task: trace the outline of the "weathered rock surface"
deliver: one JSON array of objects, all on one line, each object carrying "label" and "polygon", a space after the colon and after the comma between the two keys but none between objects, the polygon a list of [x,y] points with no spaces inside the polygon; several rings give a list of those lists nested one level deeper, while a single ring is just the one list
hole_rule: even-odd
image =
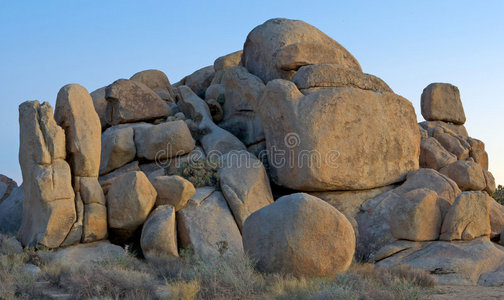
[{"label": "weathered rock surface", "polygon": [[451,208],[446,215],[444,219],[441,231],[440,240],[452,241],[453,240],[472,240],[478,237],[490,235],[491,231],[489,212],[490,201],[494,201],[484,192],[462,192],[457,198]]},{"label": "weathered rock surface", "polygon": [[293,77],[292,80],[301,91],[306,94],[305,90],[313,91],[312,89],[336,87],[353,87],[365,90],[369,90],[383,92],[393,92],[385,82],[379,78],[375,76],[363,73],[361,71],[347,68],[343,66],[335,64],[315,64],[301,67]]},{"label": "weathered rock surface", "polygon": [[193,184],[187,180],[182,177],[175,175],[171,176],[163,176],[155,177],[152,181],[152,183],[157,192],[156,206],[166,205],[174,206],[175,211],[179,211],[180,209],[184,208],[187,203],[191,197],[193,197],[196,191]]},{"label": "weathered rock surface", "polygon": [[[441,121],[424,121],[419,123],[424,129],[430,131],[439,126],[441,126],[449,129],[459,135],[464,137],[468,137],[468,133],[464,125],[461,125],[453,124]],[[430,137],[433,134],[429,134]]]},{"label": "weathered rock surface", "polygon": [[447,177],[432,169],[420,169],[409,173],[406,181],[402,185],[395,189],[380,195],[361,204],[361,212],[355,217],[358,223],[359,233],[356,254],[357,258],[367,261],[374,261],[377,253],[380,249],[396,240],[391,233],[390,225],[393,209],[397,203],[404,201],[403,195],[411,191],[423,188],[431,190],[436,192],[438,196],[438,203],[442,216],[444,217],[457,197],[461,192],[456,183]]},{"label": "weathered rock surface", "polygon": [[182,155],[187,154],[195,148],[195,142],[187,125],[184,121],[179,120],[179,121],[168,122],[157,125],[153,125],[139,126],[134,129],[135,133],[134,137],[136,148],[136,157],[154,161],[155,161]]},{"label": "weathered rock surface", "polygon": [[99,173],[102,175],[106,174],[134,160],[136,155],[136,149],[134,137],[134,129],[130,127],[121,127],[116,126],[108,128],[103,134],[102,139],[101,160]]},{"label": "weathered rock surface", "polygon": [[269,155],[270,175],[277,184],[293,189],[309,191],[370,189],[395,183],[404,180],[408,172],[418,169],[420,144],[420,136],[413,107],[408,100],[391,93],[379,93],[352,88],[331,88],[304,96],[293,83],[283,80],[275,80],[268,83],[265,93],[259,104],[259,110],[264,126],[267,148],[270,153],[285,153],[281,161],[273,154]]},{"label": "weathered rock surface", "polygon": [[221,82],[225,88],[225,101],[223,106],[224,114],[224,120],[219,126],[234,134],[247,146],[260,141],[264,139],[264,133],[260,117],[256,112],[257,105],[265,90],[265,86],[261,79],[251,74],[243,67],[233,67],[225,72]]},{"label": "weathered rock surface", "polygon": [[191,89],[186,86],[181,86],[178,88],[181,98],[177,104],[182,112],[196,122],[197,129],[202,132],[202,136],[198,139],[207,155],[212,154],[216,157],[234,150],[247,150],[240,140],[230,133],[214,124],[208,107],[205,102],[196,95]]},{"label": "weathered rock surface", "polygon": [[156,208],[151,214],[145,223],[143,227],[140,241],[143,254],[147,259],[166,258],[173,258],[178,257],[176,226],[175,211],[174,207],[169,205],[163,205]]},{"label": "weathered rock surface", "polygon": [[8,177],[4,175],[0,174],[0,203],[9,197],[10,193],[16,188],[18,187],[17,183],[15,181]]},{"label": "weathered rock surface", "polygon": [[394,238],[398,239],[414,241],[426,241],[437,240],[439,236],[442,222],[442,217],[440,209],[438,205],[438,196],[436,192],[423,188],[421,189],[413,190],[404,194],[402,201],[396,203],[393,209],[390,221],[391,232]]},{"label": "weathered rock surface", "polygon": [[435,277],[438,284],[445,285],[473,285],[477,284],[481,274],[493,271],[499,266],[504,263],[504,248],[483,238],[467,242],[449,242],[441,241],[418,243],[416,247],[412,247],[380,261],[377,266],[392,266],[405,265],[417,269],[425,270]]},{"label": "weathered rock surface", "polygon": [[107,105],[108,103],[105,96],[106,94],[106,87],[102,87],[90,93],[90,95],[93,101],[94,108],[100,119],[100,123],[102,127],[103,128],[104,128],[108,125],[107,122],[106,116],[107,110]]},{"label": "weathered rock surface", "polygon": [[274,203],[255,212],[246,220],[243,229],[243,242],[245,251],[257,262],[257,268],[264,272],[277,272],[293,274],[297,276],[322,277],[332,277],[347,270],[352,261],[355,248],[355,236],[351,225],[345,216],[333,207],[322,200],[304,193],[298,193],[279,198]]},{"label": "weathered rock surface", "polygon": [[124,249],[119,246],[111,244],[107,241],[100,241],[92,243],[81,244],[61,249],[50,255],[50,263],[62,266],[63,268],[67,267],[78,268],[81,266],[89,265],[93,263],[104,261],[113,261],[126,254],[125,253]]},{"label": "weathered rock surface", "polygon": [[8,235],[15,235],[18,231],[22,222],[23,208],[24,189],[23,184],[19,187],[14,188],[6,199],[0,203],[0,233]]},{"label": "weathered rock surface", "polygon": [[470,152],[469,145],[466,143],[462,144],[461,142],[462,140],[455,136],[451,134],[445,133],[439,134],[434,136],[442,146],[448,151],[456,156],[460,160],[464,160],[468,158]]},{"label": "weathered rock surface", "polygon": [[145,85],[137,81],[123,79],[119,79],[106,88],[107,111],[106,115],[108,124],[113,125],[124,123],[141,121],[146,120],[153,120],[157,118],[166,118],[171,112],[168,104],[153,91]]},{"label": "weathered rock surface", "polygon": [[232,212],[240,230],[242,230],[243,224],[248,217],[256,211],[274,202],[268,177],[265,169],[262,163],[250,153],[246,151],[232,151],[221,157],[223,167],[219,169],[220,186],[223,194]]},{"label": "weathered rock surface", "polygon": [[174,91],[167,76],[160,70],[151,69],[139,72],[133,75],[130,79],[131,80],[139,82],[145,85],[151,89],[157,94],[164,100],[170,102],[175,102],[175,98],[176,96]]},{"label": "weathered rock surface", "polygon": [[504,207],[492,198],[493,199],[489,199],[489,214],[491,231],[490,236],[492,239],[498,237],[504,229]]},{"label": "weathered rock surface", "polygon": [[484,170],[488,170],[488,165],[489,165],[487,152],[485,150],[485,145],[482,141],[472,138],[468,138],[467,141],[470,145],[471,146],[470,157],[473,158],[476,163],[480,164],[480,165]]},{"label": "weathered rock surface", "polygon": [[58,247],[62,244],[76,220],[76,212],[70,167],[65,160],[66,156],[65,145],[65,134],[63,129],[57,125],[53,117],[53,110],[47,102],[41,104],[37,101],[28,101],[21,104],[19,108],[20,134],[20,141],[19,160],[23,176],[24,196],[22,221],[18,236],[23,245],[33,246],[39,244],[52,248]]},{"label": "weathered rock surface", "polygon": [[205,260],[219,255],[228,251],[238,253],[243,251],[242,241],[239,229],[234,220],[231,212],[221,192],[215,191],[213,187],[197,188],[196,193],[189,201],[186,207],[177,212],[177,225],[180,244],[182,248],[192,247],[195,254]]},{"label": "weathered rock surface", "polygon": [[128,236],[142,225],[149,214],[155,203],[157,195],[156,191],[143,172],[130,172],[121,176],[111,183],[107,195],[108,223],[110,228],[121,235]]},{"label": "weathered rock surface", "polygon": [[289,80],[301,66],[326,63],[338,64],[351,69],[361,71],[360,65],[354,57],[344,48],[338,43],[314,27],[302,21],[283,19],[278,18],[269,20],[253,29],[248,35],[244,45],[242,60],[242,64],[253,74],[259,77],[266,83],[271,80],[280,78]]},{"label": "weathered rock surface", "polygon": [[487,185],[483,171],[480,165],[474,162],[468,161],[461,161],[459,160],[439,170],[439,172],[445,175],[455,181],[462,191],[480,191],[485,189]]},{"label": "weathered rock surface", "polygon": [[426,121],[443,121],[461,125],[465,123],[466,119],[460,96],[459,90],[456,86],[446,83],[433,83],[424,88],[421,98],[421,112]]},{"label": "weathered rock surface", "polygon": [[130,172],[137,171],[142,171],[140,170],[138,161],[134,161],[132,162],[127,164],[105,175],[99,177],[99,182],[102,188],[105,195],[108,193],[108,190],[113,181],[114,181],[122,175]]},{"label": "weathered rock surface", "polygon": [[438,141],[438,140],[432,137],[425,138],[427,139],[422,139],[421,143],[420,152],[420,167],[426,168],[430,168],[438,170],[448,165],[457,161],[457,157],[453,154],[446,150]]},{"label": "weathered rock surface", "polygon": [[213,66],[208,66],[196,71],[190,75],[189,75],[183,79],[183,85],[187,86],[199,97],[204,99],[206,90],[210,85],[214,77],[215,73]]}]

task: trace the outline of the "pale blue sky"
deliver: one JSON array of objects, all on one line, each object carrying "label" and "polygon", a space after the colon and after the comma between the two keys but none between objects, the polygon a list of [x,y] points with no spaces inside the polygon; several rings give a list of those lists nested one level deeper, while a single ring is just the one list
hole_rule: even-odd
[{"label": "pale blue sky", "polygon": [[209,65],[219,56],[241,49],[249,31],[270,18],[281,17],[303,20],[317,27],[342,44],[358,59],[364,71],[378,76],[387,82],[394,91],[413,102],[420,122],[420,96],[424,87],[432,82],[449,82],[459,87],[468,120],[466,126],[470,135],[485,142],[490,159],[490,168],[499,183],[504,183],[504,137],[503,128],[504,103],[501,89],[504,85],[504,1],[252,1],[75,1],[16,1],[0,0],[0,142],[0,172],[21,181],[21,175],[18,163],[18,105],[23,101],[36,99],[54,104],[58,90],[67,83],[79,83],[91,91],[108,84],[119,78],[128,78],[137,71],[154,68],[164,71],[173,82],[201,67]]}]

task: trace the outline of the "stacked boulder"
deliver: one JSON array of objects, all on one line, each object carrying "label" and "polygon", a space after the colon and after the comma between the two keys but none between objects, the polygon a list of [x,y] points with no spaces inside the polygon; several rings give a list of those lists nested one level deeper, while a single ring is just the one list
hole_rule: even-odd
[{"label": "stacked boulder", "polygon": [[[108,239],[114,244],[136,244],[147,259],[178,259],[180,248],[189,249],[205,261],[229,253],[246,253],[252,257],[260,271],[290,273],[295,275],[332,277],[347,270],[354,257],[382,265],[406,264],[428,270],[445,283],[489,283],[504,262],[504,251],[493,243],[504,229],[504,208],[488,196],[495,190],[495,182],[488,168],[488,158],[483,142],[468,136],[464,126],[465,116],[458,89],[450,84],[433,83],[424,90],[421,100],[422,114],[427,121],[418,124],[412,103],[397,94],[380,78],[363,72],[358,62],[345,48],[313,26],[297,20],[271,19],[253,29],[246,38],[243,49],[216,59],[213,65],[200,69],[172,85],[164,73],[157,70],[142,71],[88,94],[85,88],[75,84],[64,86],[58,94],[55,115],[48,103],[26,102],[20,106],[22,188],[15,189],[0,180],[0,208],[15,212],[23,198],[22,219],[18,235],[24,245],[42,245],[53,248]],[[0,230],[17,231],[16,224],[5,225],[0,210]]]}]

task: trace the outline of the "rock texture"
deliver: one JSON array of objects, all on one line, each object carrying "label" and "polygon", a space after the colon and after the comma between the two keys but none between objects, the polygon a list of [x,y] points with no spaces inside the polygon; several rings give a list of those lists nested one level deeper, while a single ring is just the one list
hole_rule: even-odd
[{"label": "rock texture", "polygon": [[66,238],[77,218],[70,167],[66,161],[65,140],[65,131],[57,125],[53,117],[53,110],[47,102],[41,104],[37,101],[27,101],[20,105],[19,109],[20,133],[20,141],[19,160],[23,177],[24,192],[23,217],[18,237],[24,246],[33,246],[40,244],[50,248],[55,248],[60,246]]},{"label": "rock texture", "polygon": [[10,193],[16,188],[18,187],[17,183],[15,181],[8,177],[0,174],[0,203],[9,197]]},{"label": "rock texture", "polygon": [[106,88],[107,111],[106,112],[107,123],[111,125],[146,120],[152,120],[158,118],[164,118],[171,114],[169,106],[153,91],[145,85],[137,81],[123,79],[119,79]]},{"label": "rock texture", "polygon": [[394,238],[398,239],[416,241],[428,241],[437,240],[439,236],[441,227],[442,217],[440,209],[438,205],[438,196],[436,192],[423,188],[408,192],[403,195],[403,200],[395,204],[392,213],[390,221],[391,232]]},{"label": "rock texture", "polygon": [[22,186],[14,188],[6,199],[0,203],[0,233],[8,235],[16,235],[20,227],[22,221],[23,209],[24,189],[23,184]]},{"label": "rock texture", "polygon": [[485,192],[464,192],[459,195],[451,208],[446,215],[444,219],[441,231],[440,239],[449,241],[454,240],[471,240],[483,236],[489,236],[491,232],[489,210],[490,201],[493,201]]},{"label": "rock texture", "polygon": [[338,64],[351,69],[361,71],[360,65],[354,57],[344,48],[338,43],[314,27],[302,21],[283,19],[278,18],[269,20],[253,29],[248,35],[244,45],[242,60],[243,65],[253,74],[259,77],[266,83],[271,80],[276,79],[290,79],[300,67],[313,64],[329,63]]},{"label": "rock texture", "polygon": [[205,260],[224,254],[229,251],[236,253],[243,252],[242,240],[240,232],[233,218],[233,216],[222,194],[209,187],[196,189],[196,193],[190,200],[187,206],[177,213],[177,222],[180,245],[183,248],[191,247],[196,255]]},{"label": "rock texture", "polygon": [[421,112],[423,117],[428,121],[440,121],[451,122],[455,124],[465,124],[466,119],[458,88],[450,84],[444,83],[432,83],[424,89],[421,98]]},{"label": "rock texture", "polygon": [[218,170],[221,189],[226,200],[233,213],[236,222],[241,230],[246,219],[254,212],[274,202],[271,190],[268,177],[262,163],[250,153],[246,151],[232,151],[221,157],[223,167]]},{"label": "rock texture", "polygon": [[144,222],[149,214],[155,203],[157,195],[156,191],[143,172],[130,172],[120,176],[111,185],[107,194],[108,222],[109,226],[116,234],[126,238],[131,236]]},{"label": "rock texture", "polygon": [[167,76],[163,72],[158,70],[151,69],[136,73],[129,79],[135,81],[142,83],[151,89],[157,94],[164,100],[170,102],[175,102],[176,95],[173,89]]},{"label": "rock texture", "polygon": [[298,276],[321,277],[333,277],[347,270],[353,258],[355,246],[355,235],[351,225],[343,214],[322,200],[304,193],[298,193],[279,198],[272,204],[253,213],[246,221],[243,228],[243,242],[245,251],[257,262],[257,268],[264,272],[278,272],[292,274]]},{"label": "rock texture", "polygon": [[440,172],[455,181],[462,191],[478,191],[483,190],[487,187],[483,170],[479,164],[469,161],[457,161],[441,169],[440,168]]},{"label": "rock texture", "polygon": [[140,243],[144,255],[147,259],[166,258],[174,258],[178,257],[175,211],[174,207],[169,205],[163,205],[156,208],[151,214],[143,226]]},{"label": "rock texture", "polygon": [[136,149],[134,137],[134,129],[130,127],[119,127],[116,126],[106,129],[101,138],[102,139],[101,160],[99,173],[102,175],[106,174],[134,160],[136,156]]},{"label": "rock texture", "polygon": [[180,209],[184,208],[188,201],[194,195],[196,191],[193,184],[187,180],[179,176],[175,175],[173,176],[160,176],[153,179],[152,183],[157,192],[156,206],[166,205],[174,206],[175,211],[179,211]]},{"label": "rock texture", "polygon": [[[260,101],[259,110],[264,126],[272,179],[278,184],[292,189],[309,191],[369,189],[402,181],[408,172],[418,169],[420,136],[412,103],[401,97],[390,93],[379,93],[352,88],[337,88],[327,89],[304,96],[293,83],[283,80],[275,80],[268,83],[264,96]],[[274,152],[285,156],[278,161]]]}]

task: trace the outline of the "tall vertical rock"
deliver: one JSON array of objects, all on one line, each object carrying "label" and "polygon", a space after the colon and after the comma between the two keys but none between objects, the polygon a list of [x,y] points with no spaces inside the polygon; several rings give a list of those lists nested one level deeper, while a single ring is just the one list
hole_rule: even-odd
[{"label": "tall vertical rock", "polygon": [[57,97],[55,113],[55,120],[66,132],[66,150],[68,155],[67,159],[72,170],[73,180],[73,186],[75,193],[75,205],[78,218],[64,244],[72,244],[80,241],[89,242],[105,238],[107,234],[107,212],[105,204],[105,197],[98,180],[101,150],[101,126],[100,119],[94,108],[93,101],[87,90],[78,84],[69,84],[60,89]]},{"label": "tall vertical rock", "polygon": [[41,104],[37,101],[26,101],[19,106],[20,140],[19,160],[21,166],[25,194],[23,208],[23,217],[18,236],[23,245],[33,246],[39,244],[52,248],[59,247],[65,240],[76,220],[76,213],[70,167],[66,161],[65,140],[65,131],[57,125],[53,117],[53,110],[49,103]]}]

